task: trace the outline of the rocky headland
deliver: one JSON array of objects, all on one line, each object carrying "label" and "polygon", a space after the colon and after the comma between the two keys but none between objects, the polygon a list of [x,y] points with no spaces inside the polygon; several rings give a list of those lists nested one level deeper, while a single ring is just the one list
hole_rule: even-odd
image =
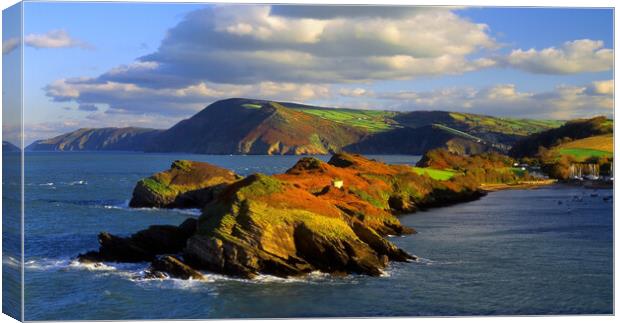
[{"label": "rocky headland", "polygon": [[[302,158],[291,168],[284,173],[275,175],[255,174],[242,178],[225,169],[210,164],[176,160],[170,169],[137,183],[130,205],[145,207],[198,207],[203,210],[199,219],[189,219],[179,226],[152,226],[129,237],[118,237],[104,232],[99,235],[100,248],[77,257],[81,262],[152,262],[146,277],[170,276],[186,279],[200,279],[202,270],[249,279],[261,273],[282,277],[303,275],[315,271],[337,274],[355,273],[376,276],[381,274],[390,261],[408,261],[417,258],[387,240],[386,236],[416,233],[414,229],[403,226],[397,218],[398,214],[414,212],[418,209],[445,205],[477,199],[485,194],[480,188],[479,174],[492,171],[498,164],[509,162],[490,155],[479,157],[473,165],[480,167],[482,161],[488,162],[488,167],[477,172],[465,171],[447,180],[439,180],[416,173],[409,165],[390,165],[353,154],[336,154],[327,162],[309,157]],[[437,154],[423,159],[430,164],[437,163]]]}]

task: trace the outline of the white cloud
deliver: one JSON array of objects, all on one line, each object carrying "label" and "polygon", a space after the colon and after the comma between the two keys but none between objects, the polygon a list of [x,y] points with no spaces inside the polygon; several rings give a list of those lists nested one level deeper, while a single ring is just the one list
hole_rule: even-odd
[{"label": "white cloud", "polygon": [[589,85],[587,89],[588,93],[592,94],[605,95],[613,95],[614,93],[614,81],[612,80],[607,80],[603,81],[595,81],[590,85]]},{"label": "white cloud", "polygon": [[[32,33],[25,36],[24,39],[24,45],[33,48],[69,48],[78,47],[84,49],[92,49],[93,46],[83,41],[71,37],[64,29],[58,29],[56,30],[51,30],[44,34],[36,34]],[[20,45],[20,38],[10,38],[3,41],[2,48],[3,55],[11,52]]]},{"label": "white cloud", "polygon": [[92,46],[87,43],[77,39],[71,37],[65,30],[61,29],[51,30],[44,34],[29,34],[24,37],[24,44],[31,47],[36,48],[65,48],[78,47],[86,49],[92,48]]},{"label": "white cloud", "polygon": [[311,84],[265,82],[249,85],[221,84],[207,83],[203,82],[181,88],[152,88],[140,86],[136,84],[112,82],[108,81],[102,82],[92,78],[79,78],[75,79],[63,79],[52,82],[45,89],[47,95],[55,101],[62,102],[74,101],[82,106],[91,108],[95,105],[106,105],[110,108],[105,112],[112,113],[139,114],[149,113],[173,116],[187,116],[203,108],[208,104],[216,100],[232,97],[248,97],[278,100],[290,100],[303,102],[330,96],[330,90],[327,85]]},{"label": "white cloud", "polygon": [[604,48],[604,42],[586,39],[565,42],[561,48],[550,47],[540,50],[533,49],[525,50],[514,50],[502,61],[508,66],[525,70],[533,73],[548,74],[570,74],[588,72],[598,72],[611,70],[613,66],[613,49]]},{"label": "white cloud", "polygon": [[357,87],[359,88],[340,88],[338,92],[339,95],[346,97],[357,97],[372,96],[373,92],[367,89]]},{"label": "white cloud", "polygon": [[3,40],[2,47],[2,51],[3,55],[11,52],[20,46],[20,38],[16,37],[13,38],[9,38],[5,40]]},{"label": "white cloud", "polygon": [[489,35],[487,26],[469,21],[444,8],[427,8],[423,10],[386,10],[382,7],[360,10],[349,8],[351,15],[346,15],[346,10],[334,9],[341,13],[333,15],[306,6],[307,16],[302,15],[303,11],[286,6],[250,5],[222,5],[192,12],[180,23],[170,30],[157,51],[138,60],[158,66],[149,69],[130,67],[101,75],[105,80],[135,83],[139,81],[150,87],[176,86],[181,87],[202,82],[249,84],[264,81],[306,83],[330,83],[412,78],[425,75],[457,74],[493,66],[495,61],[488,59],[471,60],[467,57],[482,49],[496,48],[497,44]]},{"label": "white cloud", "polygon": [[562,85],[558,86],[552,91],[535,93],[519,91],[514,84],[502,84],[483,89],[465,88],[451,88],[425,92],[405,91],[376,93],[374,97],[379,101],[381,106],[398,110],[444,110],[477,113],[498,116],[535,118],[569,119],[580,117],[589,117],[595,115],[602,115],[611,116],[613,112],[613,92],[609,88],[610,81],[598,81],[584,86],[574,86]]}]

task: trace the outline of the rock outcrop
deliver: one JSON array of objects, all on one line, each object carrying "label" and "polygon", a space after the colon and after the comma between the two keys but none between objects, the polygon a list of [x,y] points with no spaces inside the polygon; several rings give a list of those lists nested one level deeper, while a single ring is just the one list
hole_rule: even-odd
[{"label": "rock outcrop", "polygon": [[[301,275],[314,271],[339,274],[355,273],[375,276],[380,275],[390,261],[408,261],[416,258],[386,239],[386,235],[400,235],[414,233],[413,229],[403,226],[395,215],[406,212],[412,212],[428,205],[473,199],[480,196],[477,187],[459,182],[459,175],[448,181],[440,181],[417,174],[407,165],[390,165],[351,154],[335,154],[328,163],[314,158],[302,158],[293,167],[283,174],[274,175],[254,174],[233,182],[234,174],[230,173],[219,185],[217,195],[204,189],[208,187],[196,184],[197,189],[186,191],[196,195],[192,200],[204,203],[203,213],[196,223],[189,220],[180,226],[154,226],[124,239],[105,233],[100,234],[100,250],[79,256],[80,261],[153,261],[147,276],[156,278],[168,275],[172,277],[199,279],[199,269],[228,275],[251,278],[259,274],[267,274],[284,277]],[[196,174],[197,163],[174,162],[172,170],[153,176],[168,187],[179,184],[175,180],[183,175],[197,184],[214,179],[212,170]],[[184,194],[174,187],[176,194],[169,194],[165,203],[157,205],[170,205]],[[165,201],[159,198],[150,200]]]},{"label": "rock outcrop", "polygon": [[152,262],[150,267],[146,270],[145,278],[163,278],[167,276],[182,279],[205,280],[205,277],[199,272],[190,267],[174,256],[167,255],[156,259]]},{"label": "rock outcrop", "polygon": [[197,227],[197,220],[192,218],[185,220],[180,226],[166,225],[153,225],[128,237],[120,237],[104,232],[100,233],[98,237],[100,246],[99,251],[91,251],[78,256],[78,260],[82,262],[138,262],[151,261],[155,259],[157,255],[166,254],[175,254],[181,252],[190,236],[194,235]]},{"label": "rock outcrop", "polygon": [[134,189],[132,198],[130,202],[130,207],[188,208],[201,208],[213,199],[216,194],[226,185],[234,182],[240,178],[240,177],[229,170],[212,165],[208,163],[183,160],[178,160],[173,162],[169,170],[155,174],[153,176],[140,180],[136,185]]}]

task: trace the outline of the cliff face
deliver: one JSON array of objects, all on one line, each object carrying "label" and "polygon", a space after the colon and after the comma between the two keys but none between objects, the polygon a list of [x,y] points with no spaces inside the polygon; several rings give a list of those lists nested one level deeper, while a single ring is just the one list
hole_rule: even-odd
[{"label": "cliff face", "polygon": [[30,151],[97,151],[101,150],[120,151],[144,151],[145,148],[161,130],[129,127],[127,128],[104,128],[92,129],[84,128],[49,139],[37,141],[25,148]]},{"label": "cliff face", "polygon": [[344,146],[357,141],[367,133],[360,129],[340,124],[287,107],[275,102],[240,99],[230,99],[216,102],[191,118],[183,121],[160,134],[157,139],[147,150],[155,152],[187,152],[209,154],[325,154],[338,151]]}]

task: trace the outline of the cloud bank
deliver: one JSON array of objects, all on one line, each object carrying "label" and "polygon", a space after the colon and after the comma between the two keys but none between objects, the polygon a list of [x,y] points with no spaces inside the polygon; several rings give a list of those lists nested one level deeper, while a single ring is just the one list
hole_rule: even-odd
[{"label": "cloud bank", "polygon": [[[501,46],[491,35],[490,27],[459,16],[452,8],[355,6],[218,5],[189,13],[181,22],[169,30],[157,50],[130,63],[117,66],[96,77],[60,78],[45,87],[46,95],[54,101],[77,103],[78,110],[95,112],[91,116],[117,115],[150,116],[188,116],[216,100],[231,97],[245,97],[306,102],[316,100],[339,102],[344,98],[352,107],[371,106],[378,108],[464,110],[477,113],[562,118],[598,113],[609,114],[613,92],[613,81],[602,81],[582,86],[559,86],[553,91],[534,93],[520,92],[511,81],[485,89],[463,88],[438,89],[430,92],[379,92],[371,87],[375,82],[455,75],[486,69],[516,69],[531,73],[559,75],[607,71],[613,67],[613,49],[605,48],[603,41],[582,39],[543,49],[515,49],[503,56],[496,53]],[[84,46],[61,29],[41,35],[27,35],[24,43],[41,48]]]}]

